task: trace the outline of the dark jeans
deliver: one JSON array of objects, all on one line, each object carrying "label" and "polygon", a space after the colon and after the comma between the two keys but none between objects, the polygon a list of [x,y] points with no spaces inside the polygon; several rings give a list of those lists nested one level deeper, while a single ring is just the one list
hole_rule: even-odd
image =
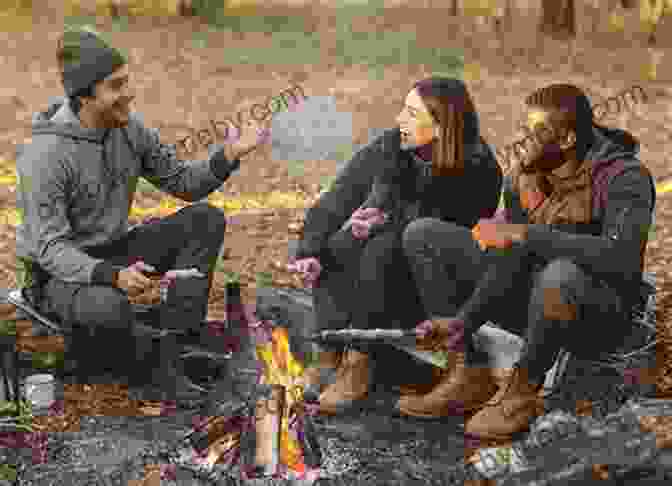
[{"label": "dark jeans", "polygon": [[[168,288],[167,301],[160,308],[160,326],[169,329],[189,329],[198,330],[205,320],[214,267],[224,238],[226,223],[223,211],[204,203],[198,203],[186,207],[156,222],[139,226],[130,231],[120,239],[98,247],[85,249],[86,253],[95,258],[100,258],[126,267],[139,258],[162,272],[174,269],[198,268],[207,278],[194,278],[178,279]],[[133,317],[129,299],[122,290],[109,286],[69,283],[51,277],[43,288],[42,312],[56,315],[64,324],[87,329],[95,336],[97,361],[111,365],[120,359],[128,358],[124,351],[129,344],[128,337],[133,334]]]},{"label": "dark jeans", "polygon": [[[628,312],[617,292],[569,260],[544,261],[529,252],[524,245],[505,252],[482,252],[473,240],[469,229],[429,218],[413,221],[403,233],[403,247],[408,257],[422,300],[429,315],[445,317],[468,314],[477,327],[489,320],[522,337],[527,341],[519,364],[528,368],[532,378],[541,381],[551,367],[560,348],[564,348],[578,356],[593,357],[600,352],[612,350],[623,342],[629,331]],[[476,364],[483,358],[476,354],[467,338],[467,363]],[[568,319],[563,316],[562,308],[575,308],[575,319]]]},{"label": "dark jeans", "polygon": [[[424,319],[424,309],[414,284],[408,263],[402,249],[400,233],[391,231],[381,233],[365,241],[357,241],[348,230],[341,230],[330,237],[328,244],[331,257],[326,261],[318,285],[314,290],[318,326],[320,330],[347,328],[351,323],[353,328],[379,328],[383,329],[400,328],[412,328]],[[370,346],[365,351],[376,353],[377,357],[396,355],[397,351],[388,346]],[[340,346],[324,346],[332,350],[341,350]]]}]

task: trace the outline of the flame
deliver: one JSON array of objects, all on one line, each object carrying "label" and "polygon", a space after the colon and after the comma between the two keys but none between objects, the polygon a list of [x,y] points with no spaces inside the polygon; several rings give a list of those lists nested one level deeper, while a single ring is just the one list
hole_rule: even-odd
[{"label": "flame", "polygon": [[286,397],[286,406],[283,416],[281,438],[281,448],[280,455],[282,463],[292,470],[300,473],[305,472],[306,468],[302,458],[302,451],[299,441],[289,429],[289,412],[295,403],[302,400],[302,387],[300,383],[300,379],[304,371],[303,365],[295,358],[290,349],[287,328],[277,326],[272,330],[270,343],[257,346],[256,350],[257,358],[264,364],[264,369],[261,382],[265,384],[276,384],[284,386],[287,390]]}]

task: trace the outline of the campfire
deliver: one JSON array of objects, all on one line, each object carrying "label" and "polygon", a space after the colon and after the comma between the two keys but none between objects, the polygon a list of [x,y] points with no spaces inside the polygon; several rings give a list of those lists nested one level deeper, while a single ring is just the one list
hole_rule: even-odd
[{"label": "campfire", "polygon": [[287,329],[282,327],[276,327],[271,330],[270,342],[258,345],[256,351],[257,357],[264,367],[260,382],[263,385],[276,385],[276,390],[280,390],[284,395],[279,401],[282,409],[278,414],[281,421],[279,446],[281,463],[293,471],[300,474],[306,472],[306,466],[303,460],[302,448],[298,438],[298,433],[292,432],[297,429],[289,426],[295,424],[303,406],[303,387],[300,382],[305,368],[293,355],[290,350]]},{"label": "campfire", "polygon": [[237,463],[243,478],[266,476],[313,481],[319,477],[321,457],[310,415],[314,407],[304,401],[302,379],[305,366],[291,353],[287,329],[267,322],[257,321],[249,325],[260,373],[257,385],[257,393],[251,403],[236,407],[196,425],[194,429],[187,437],[191,452],[189,462],[200,470],[212,471],[215,464],[225,465],[232,471]]}]

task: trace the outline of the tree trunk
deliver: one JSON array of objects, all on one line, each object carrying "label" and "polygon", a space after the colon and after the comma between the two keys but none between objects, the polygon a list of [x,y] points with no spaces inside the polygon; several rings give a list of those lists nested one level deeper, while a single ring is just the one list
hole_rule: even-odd
[{"label": "tree trunk", "polygon": [[458,14],[458,0],[452,0],[451,5],[451,11],[450,15],[453,16],[457,16]]},{"label": "tree trunk", "polygon": [[576,37],[576,31],[575,4],[574,0],[542,0],[542,16],[539,28],[540,32],[548,35],[562,37]]},{"label": "tree trunk", "polygon": [[620,0],[620,2],[623,8],[626,9],[631,9],[635,8],[638,4],[637,0]]}]

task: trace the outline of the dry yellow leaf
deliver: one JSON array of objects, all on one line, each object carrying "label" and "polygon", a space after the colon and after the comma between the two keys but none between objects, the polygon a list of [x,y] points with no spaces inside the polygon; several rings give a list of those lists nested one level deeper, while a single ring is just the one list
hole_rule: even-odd
[{"label": "dry yellow leaf", "polygon": [[672,192],[672,179],[668,179],[668,180],[662,182],[658,184],[657,183],[656,190],[657,194],[666,194],[664,193]]},{"label": "dry yellow leaf", "polygon": [[649,61],[645,62],[642,68],[642,76],[645,80],[649,81],[653,81],[657,79],[657,64],[649,60]]},{"label": "dry yellow leaf", "polygon": [[623,32],[625,28],[625,19],[624,15],[618,12],[612,12],[609,17],[609,27],[610,31],[615,32]]},{"label": "dry yellow leaf", "polygon": [[470,82],[477,81],[481,79],[481,66],[477,63],[467,63],[464,67],[464,77],[465,81]]},{"label": "dry yellow leaf", "polygon": [[9,225],[16,228],[20,225],[22,221],[22,217],[20,212],[16,209],[12,208],[1,210],[0,215],[0,223]]},{"label": "dry yellow leaf", "polygon": [[482,16],[489,17],[495,15],[497,7],[497,0],[468,0],[468,2],[465,2],[462,8],[463,14],[466,16],[475,16],[473,17]]}]

